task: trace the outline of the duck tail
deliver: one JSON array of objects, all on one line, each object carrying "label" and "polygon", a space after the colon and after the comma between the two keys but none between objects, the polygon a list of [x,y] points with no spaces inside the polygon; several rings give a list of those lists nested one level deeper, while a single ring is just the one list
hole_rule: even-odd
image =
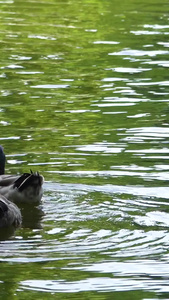
[{"label": "duck tail", "polygon": [[35,186],[33,187],[39,186],[39,188],[42,184],[42,180],[40,174],[37,172],[32,172],[32,170],[30,170],[30,173],[23,173],[14,183],[13,187],[15,188],[15,187],[21,192],[25,189],[30,186]]}]

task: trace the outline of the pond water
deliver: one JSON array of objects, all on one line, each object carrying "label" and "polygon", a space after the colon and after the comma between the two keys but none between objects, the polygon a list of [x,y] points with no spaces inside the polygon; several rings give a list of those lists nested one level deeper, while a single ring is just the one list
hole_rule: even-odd
[{"label": "pond water", "polygon": [[1,42],[0,83],[0,142],[4,147],[7,158],[6,173],[12,174],[38,170],[45,178],[43,202],[38,206],[29,205],[21,207],[23,218],[22,227],[13,233],[4,231],[0,244],[0,299],[118,299],[169,299],[169,186],[169,79],[168,75],[169,59],[169,24],[168,1],[96,0],[59,1],[55,0],[2,0],[0,4],[0,38]]}]

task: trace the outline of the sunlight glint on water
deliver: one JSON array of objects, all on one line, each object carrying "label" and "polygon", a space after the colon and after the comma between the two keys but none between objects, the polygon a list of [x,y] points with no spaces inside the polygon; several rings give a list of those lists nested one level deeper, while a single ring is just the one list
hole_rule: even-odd
[{"label": "sunlight glint on water", "polygon": [[136,3],[124,0],[122,6],[116,1],[49,1],[1,1],[0,32],[1,37],[0,96],[0,123],[1,131],[0,142],[4,147],[7,159],[6,173],[19,173],[37,170],[45,176],[43,203],[38,206],[25,205],[21,207],[23,218],[22,227],[15,232],[1,232],[0,255],[1,266],[0,279],[1,288],[0,299],[15,298],[52,299],[58,297],[62,299],[116,299],[169,299],[168,281],[169,245],[169,236],[168,232],[169,220],[168,188],[169,171],[168,162],[169,158],[168,141],[169,135],[168,122],[169,104],[168,57],[168,2],[153,1]]}]

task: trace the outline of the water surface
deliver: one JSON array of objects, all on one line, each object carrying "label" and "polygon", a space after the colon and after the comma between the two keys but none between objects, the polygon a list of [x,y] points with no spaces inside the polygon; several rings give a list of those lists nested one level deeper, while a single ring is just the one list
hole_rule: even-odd
[{"label": "water surface", "polygon": [[113,299],[169,299],[168,279],[169,275],[169,221],[168,186],[169,172],[168,161],[169,127],[169,91],[168,68],[169,47],[168,2],[156,0],[144,1],[102,1],[98,0],[60,1],[12,1],[1,1],[0,14],[1,61],[0,68],[0,126],[1,130],[0,143],[4,146],[7,157],[6,173],[19,173],[31,170],[38,170],[45,178],[43,202],[38,206],[22,206],[23,226],[14,233],[4,231],[0,247],[1,270],[0,275],[0,299]]}]

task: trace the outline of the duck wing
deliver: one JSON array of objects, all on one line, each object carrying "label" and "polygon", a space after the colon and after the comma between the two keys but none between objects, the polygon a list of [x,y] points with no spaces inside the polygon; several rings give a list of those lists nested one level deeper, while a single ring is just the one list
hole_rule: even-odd
[{"label": "duck wing", "polygon": [[7,199],[3,196],[1,194],[0,199],[0,228],[5,227],[11,227],[9,226],[17,227],[21,225],[22,219],[21,213],[19,208],[13,203]]},{"label": "duck wing", "polygon": [[16,202],[40,202],[41,199],[43,194],[43,190],[42,187],[44,179],[42,175],[41,175],[37,172],[33,172],[29,173],[24,173],[21,175],[1,175],[0,178],[0,194],[4,196],[11,201]]},{"label": "duck wing", "polygon": [[0,178],[0,188],[3,187],[9,187],[13,185],[16,180],[21,176],[19,175],[1,175]]},{"label": "duck wing", "polygon": [[8,211],[8,207],[5,201],[1,199],[0,200],[0,219],[4,217],[5,213]]},{"label": "duck wing", "polygon": [[40,176],[38,172],[34,173],[33,172],[29,173],[25,173],[23,174],[18,178],[14,181],[14,188],[16,187],[21,193],[22,191],[30,186],[41,186],[43,182],[42,181],[42,176]]}]

